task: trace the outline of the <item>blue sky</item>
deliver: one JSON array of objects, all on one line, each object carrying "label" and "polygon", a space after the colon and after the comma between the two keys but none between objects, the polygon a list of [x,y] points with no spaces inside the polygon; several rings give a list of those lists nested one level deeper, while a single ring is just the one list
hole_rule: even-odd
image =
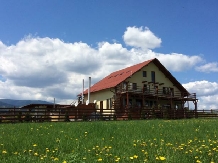
[{"label": "blue sky", "polygon": [[[0,98],[43,99],[51,100],[56,95],[59,102],[71,101],[79,91],[78,87],[82,78],[88,78],[89,75],[93,75],[93,82],[97,81],[109,73],[118,69],[149,59],[156,56],[184,86],[189,90],[200,94],[199,98],[203,108],[207,107],[209,102],[211,102],[210,108],[217,106],[217,103],[211,101],[211,99],[218,99],[218,30],[218,1],[214,0],[202,1],[204,0],[191,0],[177,1],[173,0],[161,1],[154,0],[150,1],[144,0],[135,1],[131,0],[122,0],[102,1],[98,0],[88,1],[79,0],[75,1],[65,0],[61,1],[53,0],[26,0],[16,1],[9,0],[5,1],[1,1],[0,10],[0,18],[1,22],[0,29],[0,88],[2,91],[10,89],[7,93],[0,94]],[[122,63],[118,56],[129,58],[128,62]],[[109,63],[103,60],[108,56],[115,56]],[[58,80],[60,85],[62,84],[66,86],[66,90],[58,88]],[[92,59],[102,60],[102,62],[95,63]],[[38,67],[44,60],[42,67]],[[208,90],[212,89],[209,95]]]}]

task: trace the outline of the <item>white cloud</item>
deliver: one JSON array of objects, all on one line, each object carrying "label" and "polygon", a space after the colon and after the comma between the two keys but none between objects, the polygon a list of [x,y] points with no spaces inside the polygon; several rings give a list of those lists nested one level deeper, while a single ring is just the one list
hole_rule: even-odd
[{"label": "white cloud", "polygon": [[196,93],[199,100],[198,105],[198,109],[218,109],[217,107],[218,105],[218,83],[214,82],[210,82],[205,80],[201,81],[190,82],[182,85],[191,93]]},{"label": "white cloud", "polygon": [[[188,56],[184,54],[179,54],[175,53],[169,54],[158,54],[150,49],[160,46],[161,40],[154,35],[149,29],[145,28],[128,27],[124,35],[124,39],[128,45],[135,46],[129,50],[119,43],[99,42],[98,47],[94,48],[83,42],[66,43],[58,39],[34,37],[27,37],[21,40],[15,45],[7,46],[0,41],[0,98],[27,99],[38,99],[52,101],[55,96],[57,102],[61,102],[65,104],[76,98],[76,95],[82,91],[82,79],[85,79],[85,88],[88,84],[88,76],[92,76],[92,85],[107,75],[112,72],[143,61],[154,58],[158,58],[165,67],[172,71],[182,71],[190,69],[195,66],[203,60],[200,56]],[[211,93],[205,86],[204,91],[211,95],[215,95],[218,94],[216,91]],[[195,86],[189,88],[196,92]],[[1,82],[1,78],[4,78],[5,82]],[[190,82],[187,86],[192,86]],[[133,35],[134,31],[136,35]]]},{"label": "white cloud", "polygon": [[196,69],[197,71],[209,73],[210,72],[218,72],[218,62],[211,62],[213,63],[208,63],[204,65],[196,67]]},{"label": "white cloud", "polygon": [[136,27],[127,27],[127,29],[124,34],[123,36],[124,42],[125,40],[126,45],[132,46],[137,48],[141,48],[145,50],[149,49],[153,49],[157,47],[160,47],[161,41],[161,39],[157,37],[146,27],[143,30],[143,27],[138,28]]},{"label": "white cloud", "polygon": [[202,58],[199,56],[188,56],[183,54],[173,53],[171,54],[157,54],[157,56],[161,63],[168,69],[172,71],[184,71],[189,69],[193,67],[197,64],[201,62],[202,62]]},{"label": "white cloud", "polygon": [[194,92],[198,94],[198,96],[205,96],[218,94],[218,83],[214,82],[210,82],[205,80],[201,81],[190,82],[186,84],[183,84],[184,87],[191,92]]}]

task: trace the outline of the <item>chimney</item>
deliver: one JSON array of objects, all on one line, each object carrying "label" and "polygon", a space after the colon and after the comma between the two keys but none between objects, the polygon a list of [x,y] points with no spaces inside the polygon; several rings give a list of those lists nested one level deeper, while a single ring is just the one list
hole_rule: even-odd
[{"label": "chimney", "polygon": [[84,93],[83,95],[84,89],[84,80],[83,78],[82,91],[82,96],[81,101],[82,99],[82,105],[84,102]]},{"label": "chimney", "polygon": [[91,81],[91,77],[89,77],[89,81],[88,92],[88,103],[90,103],[90,93]]}]

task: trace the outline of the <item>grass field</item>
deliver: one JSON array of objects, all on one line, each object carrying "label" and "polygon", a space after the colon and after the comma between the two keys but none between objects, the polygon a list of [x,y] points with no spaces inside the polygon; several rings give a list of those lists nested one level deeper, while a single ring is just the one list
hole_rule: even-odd
[{"label": "grass field", "polygon": [[208,163],[216,162],[218,159],[218,120],[214,119],[191,119],[189,120],[156,120],[122,121],[107,121],[85,122],[79,122],[35,123],[5,124],[0,124],[0,157],[1,163],[13,163],[20,162],[31,163],[44,162],[48,163],[52,162],[69,163],[74,162],[78,163],[83,162],[91,163],[98,162],[106,162],[110,163],[117,162],[140,162],[160,162],[183,163],[197,162]]}]

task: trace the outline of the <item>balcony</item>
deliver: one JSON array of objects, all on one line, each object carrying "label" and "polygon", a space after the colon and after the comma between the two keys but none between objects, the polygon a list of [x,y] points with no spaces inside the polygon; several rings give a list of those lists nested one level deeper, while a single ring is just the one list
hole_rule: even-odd
[{"label": "balcony", "polygon": [[117,92],[123,94],[127,93],[128,92],[130,94],[139,94],[145,96],[150,96],[164,98],[170,98],[187,99],[188,100],[192,99],[196,99],[196,93],[187,94],[187,92],[182,92],[173,90],[167,90],[167,91],[162,88],[161,89],[146,87],[142,87],[136,86],[138,87],[133,87],[132,85],[128,85],[128,87],[118,89]]}]

